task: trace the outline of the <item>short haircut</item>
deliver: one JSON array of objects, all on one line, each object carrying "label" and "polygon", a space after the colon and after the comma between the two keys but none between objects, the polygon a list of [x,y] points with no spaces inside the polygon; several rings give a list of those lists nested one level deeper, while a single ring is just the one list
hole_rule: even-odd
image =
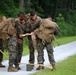
[{"label": "short haircut", "polygon": [[19,12],[18,14],[18,18],[20,15],[26,15],[22,12]]},{"label": "short haircut", "polygon": [[30,11],[30,16],[34,16],[36,14],[34,10]]}]

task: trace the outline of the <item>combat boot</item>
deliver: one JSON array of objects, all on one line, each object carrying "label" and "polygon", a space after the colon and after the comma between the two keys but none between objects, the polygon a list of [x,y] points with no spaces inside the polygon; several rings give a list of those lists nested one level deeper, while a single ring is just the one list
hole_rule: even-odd
[{"label": "combat boot", "polygon": [[17,72],[19,70],[13,67],[14,66],[9,66],[8,68],[8,72]]},{"label": "combat boot", "polygon": [[22,69],[18,66],[15,66],[15,69],[21,70]]},{"label": "combat boot", "polygon": [[35,70],[41,70],[46,69],[42,66],[40,66]]},{"label": "combat boot", "polygon": [[55,71],[56,69],[55,64],[53,64],[52,67],[51,71]]},{"label": "combat boot", "polygon": [[4,65],[3,65],[0,61],[0,68],[4,68],[6,66]]}]

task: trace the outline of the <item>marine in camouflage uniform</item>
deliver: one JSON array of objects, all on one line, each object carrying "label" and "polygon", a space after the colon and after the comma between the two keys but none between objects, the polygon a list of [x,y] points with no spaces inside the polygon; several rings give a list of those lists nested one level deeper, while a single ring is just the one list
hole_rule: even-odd
[{"label": "marine in camouflage uniform", "polygon": [[[43,51],[45,46],[48,54],[49,60],[49,61],[53,68],[51,69],[54,70],[55,68],[55,61],[53,53],[52,41],[48,42],[44,41],[37,37],[36,36],[37,41],[37,45],[38,57],[38,64],[44,64],[44,52]],[[41,20],[36,21],[36,18],[33,22],[33,25],[32,25],[33,27],[29,29],[33,29],[30,31],[33,31],[39,27],[42,21],[43,20],[39,21]],[[43,66],[39,66],[37,69],[37,70],[44,69],[44,67]],[[34,17],[34,15],[31,16]],[[31,55],[31,56],[35,57],[32,55]],[[32,23],[29,24],[31,25]],[[31,21],[32,21],[32,20],[31,19]],[[28,24],[28,26],[29,26],[29,25]],[[31,26],[30,26],[30,27],[31,27]]]},{"label": "marine in camouflage uniform", "polygon": [[8,46],[9,58],[9,63],[8,72],[15,72],[19,70],[17,68],[16,70],[13,66],[16,60],[17,56],[17,37],[15,36],[11,36],[11,37],[8,41]]},{"label": "marine in camouflage uniform", "polygon": [[20,70],[22,68],[20,68],[18,63],[22,62],[21,61],[23,49],[23,38],[19,36],[21,35],[19,34],[24,34],[25,32],[25,14],[22,12],[21,11],[18,15],[18,17],[15,24],[15,27],[17,31],[17,52],[18,50],[17,56],[17,60],[19,60],[15,62],[15,67],[19,69]]},{"label": "marine in camouflage uniform", "polygon": [[[20,38],[19,35],[24,33],[23,28],[22,29],[20,21],[16,21],[16,25],[17,35],[17,41],[18,39],[17,44],[17,52],[18,50],[17,57],[18,63],[22,62],[21,61],[23,49],[23,38]],[[19,64],[18,65],[16,61],[15,66],[19,68],[17,69],[20,69]]]},{"label": "marine in camouflage uniform", "polygon": [[[45,47],[46,47],[46,48],[48,55],[49,61],[52,66],[52,69],[50,70],[55,70],[55,61],[53,51],[52,41],[54,37],[53,38],[56,27],[57,29],[57,24],[47,19],[43,19],[41,25],[40,24],[39,28],[38,28],[33,32],[36,34],[39,34],[37,36],[38,36],[37,40],[37,44],[38,56],[38,62],[39,64],[43,64],[44,62],[44,52],[43,51]],[[37,69],[37,70],[44,69],[44,67],[39,66]],[[37,30],[42,30],[40,31]],[[39,35],[40,34],[41,32],[41,35]],[[48,27],[49,27],[49,28],[48,29]],[[40,28],[42,29],[39,29]]]},{"label": "marine in camouflage uniform", "polygon": [[[17,72],[19,70],[17,69],[13,66],[17,57],[17,36],[16,38],[17,34],[16,36],[17,32],[14,26],[15,24],[15,20],[13,18],[9,18],[4,21],[1,22],[5,22],[4,24],[8,26],[9,26],[8,29],[8,31],[5,31],[9,33],[5,35],[7,36],[2,38],[1,36],[1,38],[4,40],[8,40],[8,49],[9,57],[9,61],[8,72]],[[3,24],[4,23],[2,23],[2,24]],[[3,39],[3,38],[4,38],[5,39]]]},{"label": "marine in camouflage uniform", "polygon": [[[9,59],[9,63],[8,72],[17,72],[19,70],[13,66],[15,63],[16,61],[18,65],[17,56],[17,52],[18,54],[17,47],[17,31],[15,27],[14,28],[13,32],[10,33],[13,35],[9,35],[10,38],[8,40],[8,47]],[[14,21],[13,23],[11,19],[11,24],[15,24],[15,19],[13,19]],[[10,20],[9,19],[9,21],[10,21]]]},{"label": "marine in camouflage uniform", "polygon": [[[38,57],[38,63],[40,64],[44,64],[44,52],[43,51],[45,47],[46,47],[46,48],[48,55],[49,61],[52,66],[52,70],[51,68],[52,71],[55,70],[55,61],[53,52],[52,39],[53,41],[54,32],[56,27],[55,24],[52,24],[51,26],[51,21],[49,20],[44,19],[46,20],[44,20],[43,18],[41,25],[40,24],[41,30],[40,28],[41,31],[39,31],[39,35],[42,31],[43,33],[41,36],[37,36],[37,43]],[[44,69],[44,67],[39,66],[37,69],[37,70]],[[35,31],[39,29],[37,29],[34,31],[36,35],[38,32]],[[44,38],[39,38],[42,37]],[[46,23],[45,24],[45,22],[46,22]],[[47,23],[48,22],[50,23]],[[44,26],[43,27],[43,25],[44,25]],[[48,29],[48,27],[49,27],[49,28]]]},{"label": "marine in camouflage uniform", "polygon": [[[23,43],[22,43],[22,38],[19,37],[19,35],[24,32],[22,32],[21,24],[20,21],[16,20],[16,22],[15,22],[15,29],[16,29],[17,33],[15,34],[16,36],[14,36],[13,38],[10,38],[10,40],[9,40],[9,45],[8,46],[10,47],[10,44],[13,44],[14,45],[14,48],[13,47],[12,45],[11,48],[13,48],[14,49],[12,53],[10,51],[9,54],[10,54],[10,62],[9,63],[11,65],[14,64],[15,65],[15,68],[16,70],[20,70],[19,64],[21,60],[21,57],[22,57],[22,52],[23,52]],[[14,55],[14,58],[15,58],[14,61],[12,62],[13,58],[12,58],[13,56],[11,56],[11,54],[13,54]],[[12,50],[12,49],[11,49]],[[13,52],[14,52],[14,53]],[[10,53],[11,53],[11,54]],[[9,70],[9,69],[8,69]]]},{"label": "marine in camouflage uniform", "polygon": [[[38,63],[40,64],[44,64],[44,52],[43,51],[45,47],[46,47],[46,48],[48,55],[49,61],[53,68],[52,70],[56,69],[55,68],[55,61],[53,53],[53,50],[52,41],[49,42],[43,41],[42,40],[38,38],[37,45],[38,43],[37,47],[38,55]],[[39,66],[37,69],[37,70],[44,69],[44,67]]]},{"label": "marine in camouflage uniform", "polygon": [[[3,67],[4,67],[6,66],[2,64],[3,59],[3,55],[0,51],[0,68]],[[3,53],[4,49],[3,46],[3,42],[1,38],[0,39],[0,49]],[[0,23],[5,20],[6,20],[6,17],[4,16],[3,15],[0,21]]]},{"label": "marine in camouflage uniform", "polygon": [[[30,14],[30,18],[29,18],[27,22],[26,20],[26,33],[30,33],[35,29],[34,26],[35,24],[37,27],[37,24],[40,24],[41,20],[41,18],[37,16],[36,16],[34,11],[31,11]],[[34,61],[34,48],[31,36],[28,36],[29,45],[28,43],[29,49],[29,63],[32,63],[33,65]],[[31,18],[34,14],[36,17],[36,19],[34,20]]]},{"label": "marine in camouflage uniform", "polygon": [[[0,68],[2,67],[6,67],[2,64],[3,59],[3,55],[0,51]],[[3,42],[1,38],[0,41],[0,50],[3,52],[4,51],[3,46]]]}]

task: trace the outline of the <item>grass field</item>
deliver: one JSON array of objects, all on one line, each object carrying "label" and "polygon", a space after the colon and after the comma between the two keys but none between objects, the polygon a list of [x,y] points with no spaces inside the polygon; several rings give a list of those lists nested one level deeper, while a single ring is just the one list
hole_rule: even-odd
[{"label": "grass field", "polygon": [[[76,36],[69,36],[71,37],[67,37],[57,38],[57,42],[59,42],[61,44],[65,44],[76,40]],[[24,44],[23,50],[24,48],[23,53],[23,55],[25,55],[29,53],[29,50],[27,44],[27,40],[26,42],[24,38],[24,42],[23,40]],[[4,52],[7,57],[9,56],[8,53],[9,52],[5,50]],[[56,41],[53,41],[53,45],[56,46],[57,46],[57,45]],[[4,60],[7,59],[4,55]]]},{"label": "grass field", "polygon": [[[58,43],[63,44],[70,43],[68,42],[76,41],[76,36],[71,36],[67,37],[63,37],[59,38],[56,39]],[[56,41],[55,40],[54,42],[53,42],[56,47],[57,45]]]},{"label": "grass field", "polygon": [[61,62],[58,62],[56,65],[56,71],[52,71],[49,69],[42,70],[37,72],[38,73],[31,74],[34,75],[76,75],[76,55],[69,57],[68,59]]}]

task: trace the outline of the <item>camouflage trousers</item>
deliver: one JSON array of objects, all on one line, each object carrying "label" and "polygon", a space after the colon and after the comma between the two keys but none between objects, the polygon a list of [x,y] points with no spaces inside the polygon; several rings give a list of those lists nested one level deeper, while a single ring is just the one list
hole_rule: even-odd
[{"label": "camouflage trousers", "polygon": [[21,44],[18,43],[17,45],[18,53],[18,62],[20,62],[22,57],[23,47],[23,43]]},{"label": "camouflage trousers", "polygon": [[[1,38],[0,40],[0,50],[2,50],[2,53],[4,51],[3,47],[3,43]],[[3,55],[0,51],[0,62],[2,62],[3,58]]]},{"label": "camouflage trousers", "polygon": [[34,63],[34,58],[35,60],[34,55],[34,49],[32,41],[32,39],[27,40],[29,41],[29,45],[28,43],[29,49],[29,61],[30,63]]},{"label": "camouflage trousers", "polygon": [[49,61],[51,65],[55,64],[55,61],[53,51],[52,43],[51,42],[47,43],[48,42],[42,42],[42,40],[40,38],[37,43],[37,47],[38,55],[38,62],[39,64],[43,64],[44,62],[44,52],[43,51],[45,47],[46,47],[46,48],[48,55]]},{"label": "camouflage trousers", "polygon": [[16,64],[14,63],[18,61],[16,60],[17,58],[17,38],[14,36],[12,36],[8,41],[8,46],[9,58],[9,66],[13,66],[11,65]]}]

